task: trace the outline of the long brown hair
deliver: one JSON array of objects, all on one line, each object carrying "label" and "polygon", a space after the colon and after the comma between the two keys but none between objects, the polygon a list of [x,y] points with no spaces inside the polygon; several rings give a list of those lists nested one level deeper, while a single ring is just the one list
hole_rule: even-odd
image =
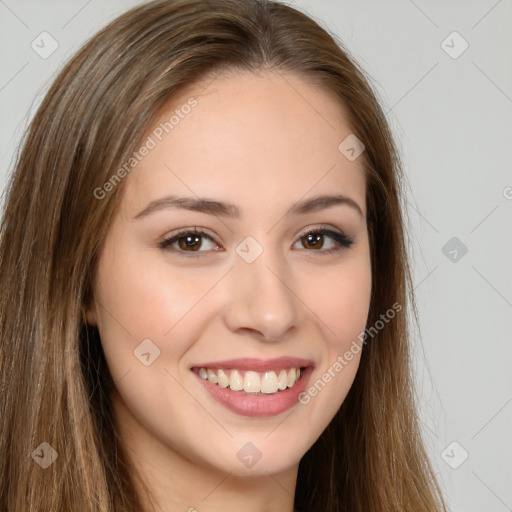
[{"label": "long brown hair", "polygon": [[[28,130],[6,193],[0,243],[0,368],[2,399],[0,423],[0,509],[15,512],[69,511],[134,512],[142,510],[134,485],[134,471],[117,436],[109,398],[112,385],[97,330],[86,324],[83,307],[91,300],[91,287],[98,251],[119,202],[122,181],[100,200],[93,193],[110,179],[137,148],[155,116],[178,88],[222,70],[257,71],[263,69],[295,72],[335,95],[348,111],[353,132],[366,146],[362,157],[367,175],[368,230],[370,238],[373,284],[368,326],[373,326],[395,302],[404,309],[365,344],[354,384],[336,416],[300,462],[295,499],[296,509],[317,512],[389,512],[393,511],[438,512],[446,508],[420,435],[411,370],[407,313],[414,305],[402,216],[403,184],[400,159],[384,115],[369,80],[338,39],[306,15],[284,4],[260,0],[156,0],[126,12],[93,37],[64,67],[41,104]],[[46,469],[35,463],[33,452],[45,441],[58,453],[57,462]]]}]

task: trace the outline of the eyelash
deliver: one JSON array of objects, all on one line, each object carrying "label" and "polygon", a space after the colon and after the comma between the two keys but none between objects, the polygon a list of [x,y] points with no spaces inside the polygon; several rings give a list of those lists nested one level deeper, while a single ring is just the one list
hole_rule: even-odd
[{"label": "eyelash", "polygon": [[[177,253],[184,257],[198,257],[203,252],[211,252],[209,251],[185,251],[170,247],[177,241],[189,235],[194,235],[206,238],[218,245],[216,241],[209,235],[196,227],[192,228],[186,228],[179,231],[170,237],[159,242],[159,247],[163,250]],[[327,235],[335,241],[337,247],[326,250],[316,250],[314,249],[308,250],[325,254],[332,254],[339,251],[348,249],[354,242],[352,238],[340,232],[335,231],[325,227],[319,227],[306,230],[298,239],[299,240],[311,234]]]}]

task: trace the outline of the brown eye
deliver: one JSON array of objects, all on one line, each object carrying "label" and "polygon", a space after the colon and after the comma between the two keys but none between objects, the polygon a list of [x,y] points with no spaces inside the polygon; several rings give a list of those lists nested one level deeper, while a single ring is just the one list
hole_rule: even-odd
[{"label": "brown eye", "polygon": [[323,246],[324,242],[323,237],[325,235],[318,233],[319,234],[309,233],[311,234],[304,235],[301,239],[303,242],[304,247],[308,249],[321,249]]},{"label": "brown eye", "polygon": [[324,228],[316,228],[308,231],[301,236],[297,243],[300,242],[306,250],[315,250],[323,254],[329,254],[340,250],[349,248],[354,242],[351,238],[345,235],[344,233]]},{"label": "brown eye", "polygon": [[181,237],[177,239],[179,248],[186,251],[195,251],[200,248],[202,242],[201,240],[201,236],[195,235],[190,235],[188,236]]},{"label": "brown eye", "polygon": [[[195,253],[209,252],[211,248],[218,251],[219,247],[211,236],[202,231],[191,229],[183,230],[168,238],[163,240],[159,243],[159,247],[164,250],[184,255],[187,253],[192,256]],[[206,247],[206,249],[202,246],[210,244],[210,248]]]}]

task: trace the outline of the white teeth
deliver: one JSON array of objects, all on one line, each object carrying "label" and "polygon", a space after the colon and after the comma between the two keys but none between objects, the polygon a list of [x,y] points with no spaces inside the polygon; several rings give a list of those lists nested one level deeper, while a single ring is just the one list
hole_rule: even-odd
[{"label": "white teeth", "polygon": [[217,370],[218,383],[221,388],[225,388],[229,386],[230,383],[230,379],[222,369],[218,369],[220,370]]},{"label": "white teeth", "polygon": [[293,368],[291,368],[288,372],[288,386],[291,387],[295,383],[296,379],[296,370]]},{"label": "white teeth", "polygon": [[280,371],[278,379],[278,387],[281,391],[282,390],[286,389],[288,385],[288,379],[286,369],[285,371],[284,369]]},{"label": "white teeth", "polygon": [[233,370],[231,373],[230,378],[230,382],[229,386],[231,390],[238,391],[242,390],[244,386],[244,385],[243,381],[238,372],[239,371]]},{"label": "white teeth", "polygon": [[212,383],[216,384],[218,383],[218,379],[216,374],[210,369],[208,369],[207,372],[207,380]]},{"label": "white teeth", "polygon": [[277,392],[278,388],[278,379],[275,372],[266,372],[261,380],[261,392],[264,393],[269,394]]},{"label": "white teeth", "polygon": [[248,393],[253,392],[260,392],[261,386],[261,379],[258,373],[251,371],[246,371],[244,377],[244,391]]},{"label": "white teeth", "polygon": [[274,371],[260,373],[253,371],[246,371],[241,373],[237,370],[230,370],[203,368],[199,368],[199,376],[203,379],[211,383],[216,384],[223,388],[229,387],[231,390],[238,391],[242,390],[247,393],[257,393],[272,394],[280,390],[282,391],[289,387],[292,387],[295,383],[300,378],[301,372],[300,368],[296,368],[282,369],[278,374]]}]

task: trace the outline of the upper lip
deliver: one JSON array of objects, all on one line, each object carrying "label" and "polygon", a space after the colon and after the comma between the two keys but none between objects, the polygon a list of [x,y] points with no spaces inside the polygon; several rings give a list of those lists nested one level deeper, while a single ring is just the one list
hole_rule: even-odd
[{"label": "upper lip", "polygon": [[294,367],[299,367],[297,368],[313,366],[313,362],[310,360],[292,357],[281,357],[277,358],[271,359],[245,358],[241,358],[204,363],[202,364],[194,365],[195,368],[228,369],[226,368],[248,371],[268,371],[279,370]]}]

